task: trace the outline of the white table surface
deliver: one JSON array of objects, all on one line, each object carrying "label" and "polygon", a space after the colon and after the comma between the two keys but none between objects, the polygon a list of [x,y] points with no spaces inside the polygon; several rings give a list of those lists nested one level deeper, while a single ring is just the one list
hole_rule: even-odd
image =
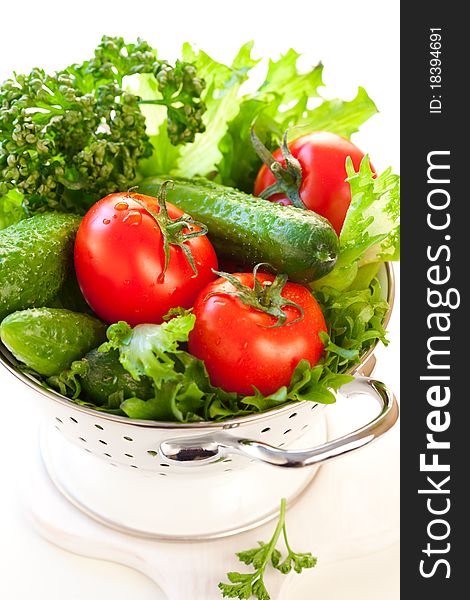
[{"label": "white table surface", "polygon": [[[15,25],[3,27],[0,42],[0,81],[14,70],[21,72],[39,65],[51,70],[85,58],[103,33],[124,36],[130,41],[140,36],[157,45],[163,57],[174,57],[183,41],[191,40],[221,60],[228,60],[244,40],[256,39],[257,55],[274,56],[292,46],[306,55],[308,62],[324,61],[328,96],[353,97],[359,84],[366,88],[381,110],[353,140],[371,155],[378,171],[390,165],[399,171],[399,3],[395,0],[378,4],[372,0],[363,0],[354,12],[347,0],[330,3],[300,0],[295,5],[295,25],[289,28],[278,13],[291,8],[280,0],[271,0],[268,12],[265,3],[239,0],[230,12],[230,27],[225,6],[221,15],[209,0],[179,0],[177,17],[171,4],[151,3],[143,0],[103,2],[84,0],[73,10],[73,27],[69,9],[62,2],[49,0],[39,3],[26,0],[21,5],[25,16],[19,27],[16,3],[1,7],[1,22]],[[384,439],[358,453],[323,468],[314,483],[318,492],[314,508],[328,516],[321,524],[312,519],[324,548],[328,535],[335,552],[321,553],[313,541],[303,539],[302,524],[296,521],[296,506],[287,513],[292,546],[319,554],[319,566],[293,579],[279,600],[397,600],[399,596],[398,572],[399,476],[399,432],[397,426]],[[23,398],[16,382],[0,368],[0,404],[3,425],[0,436],[0,598],[7,600],[92,600],[137,598],[163,600],[164,596],[147,577],[123,566],[73,555],[46,542],[30,529],[19,506],[19,484],[33,459],[39,418],[34,403]],[[399,305],[397,301],[390,326],[390,347],[379,349],[375,376],[387,383],[399,394]],[[342,402],[328,408],[333,429],[342,433],[371,416],[369,408]],[[211,556],[208,544],[200,547],[210,560],[217,560],[220,577],[239,566],[233,553],[258,539],[256,530],[238,546],[237,537],[227,540],[218,556]],[[376,550],[357,557],[341,551],[343,540],[352,532],[365,534],[363,547]],[[387,539],[377,539],[377,532],[387,529]],[[191,575],[191,561],[187,562],[187,575]]]}]

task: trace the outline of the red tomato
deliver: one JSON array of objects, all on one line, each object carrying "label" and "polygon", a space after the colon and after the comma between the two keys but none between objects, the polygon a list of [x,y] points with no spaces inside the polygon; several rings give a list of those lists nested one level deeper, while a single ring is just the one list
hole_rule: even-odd
[{"label": "red tomato", "polygon": [[[222,292],[235,292],[235,287],[222,277],[208,285],[199,295],[194,306],[195,326],[189,337],[189,352],[205,362],[212,384],[227,391],[250,395],[254,393],[253,385],[265,395],[275,392],[282,386],[288,386],[295,369],[301,359],[307,359],[312,366],[319,360],[323,350],[323,345],[318,335],[318,331],[327,331],[325,322],[321,309],[309,290],[298,284],[288,282],[281,292],[281,296],[298,304],[305,311],[302,319],[294,323],[301,315],[298,308],[290,306],[283,307],[287,317],[285,324],[278,327],[272,327],[276,322],[276,318],[245,304],[237,297]],[[238,273],[234,276],[246,286],[253,288],[254,278],[253,273]],[[257,278],[261,283],[274,280],[273,275],[258,273]]]},{"label": "red tomato", "polygon": [[[162,231],[154,218],[138,201],[157,214],[161,211],[155,198],[135,193],[116,193],[107,196],[95,204],[84,217],[77,234],[74,253],[76,273],[82,292],[88,303],[98,316],[108,322],[123,320],[133,326],[143,322],[159,323],[170,308],[180,306],[187,308],[191,307],[199,291],[216,277],[210,269],[217,269],[217,257],[211,244],[205,235],[194,237],[184,242],[191,252],[198,272],[197,277],[183,250],[179,246],[170,244],[167,270],[163,276],[165,261]],[[178,208],[166,202],[169,217],[176,219],[185,214]],[[199,227],[190,224],[192,231],[200,231]],[[184,227],[183,232],[187,233],[189,229]]]},{"label": "red tomato", "polygon": [[[345,165],[346,159],[349,155],[357,172],[364,155],[353,143],[338,135],[328,132],[319,131],[302,136],[287,145],[293,156],[298,159],[302,168],[302,183],[299,191],[300,197],[305,207],[312,210],[328,219],[339,236],[351,199],[350,185],[345,181],[347,176]],[[259,196],[264,189],[275,183],[276,179],[267,166],[263,165],[260,170],[255,181],[254,194]],[[276,194],[268,199],[285,204],[291,204],[290,200],[282,194]],[[286,165],[280,148],[273,155],[276,161]]]}]

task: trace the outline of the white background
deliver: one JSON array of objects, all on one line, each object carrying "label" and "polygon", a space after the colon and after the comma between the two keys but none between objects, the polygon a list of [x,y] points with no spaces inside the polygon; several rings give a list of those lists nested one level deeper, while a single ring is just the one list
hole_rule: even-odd
[{"label": "white background", "polygon": [[[124,36],[129,42],[140,36],[158,48],[160,57],[174,58],[183,41],[193,42],[222,62],[229,61],[244,41],[254,38],[256,55],[276,57],[291,46],[305,55],[306,63],[315,64],[320,60],[324,63],[325,95],[352,99],[359,85],[364,86],[379,107],[380,113],[371,119],[353,139],[357,145],[370,154],[376,168],[380,171],[390,165],[399,171],[399,2],[299,1],[295,2],[240,0],[232,3],[208,0],[167,2],[135,0],[131,1],[23,2],[2,3],[0,11],[0,81],[13,71],[24,72],[37,65],[50,70],[87,59],[103,34]],[[24,450],[23,436],[35,436],[36,416],[29,405],[15,405],[14,385],[0,371],[0,408],[3,423],[0,445],[1,490],[0,503],[0,597],[10,600],[42,599],[124,599],[132,595],[142,600],[161,597],[149,580],[128,569],[102,562],[75,557],[51,546],[34,536],[23,520],[18,505],[18,485],[22,467],[28,459]],[[292,599],[301,600],[314,597],[320,600],[361,599],[395,600],[399,597],[397,545],[364,559],[352,560],[321,568],[298,579],[292,593]],[[398,309],[396,305],[391,326],[391,345],[380,353],[379,375],[398,390]],[[386,447],[388,462],[392,451],[397,453],[392,467],[390,485],[397,486],[398,436],[395,431]],[[381,456],[379,451],[366,450],[371,469],[378,468]],[[361,502],[359,489],[353,502]],[[392,506],[392,513],[396,515],[398,507]]]}]

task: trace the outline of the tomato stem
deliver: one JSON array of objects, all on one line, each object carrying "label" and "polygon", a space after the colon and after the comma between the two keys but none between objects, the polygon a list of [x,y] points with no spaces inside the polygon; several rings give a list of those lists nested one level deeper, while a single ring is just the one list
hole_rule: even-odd
[{"label": "tomato stem", "polygon": [[205,300],[214,295],[222,294],[235,296],[244,304],[278,319],[275,324],[266,328],[276,328],[286,324],[287,315],[283,309],[286,306],[291,306],[295,308],[300,312],[300,316],[286,325],[290,325],[298,322],[304,318],[304,311],[302,307],[293,301],[283,297],[281,294],[288,278],[287,274],[278,274],[273,281],[266,281],[262,282],[258,279],[257,274],[258,270],[261,266],[266,265],[272,268],[268,263],[258,263],[253,270],[253,278],[254,276],[253,288],[245,285],[235,276],[226,272],[212,271],[217,275],[224,278],[233,285],[236,291],[220,291],[211,293],[206,296]]},{"label": "tomato stem", "polygon": [[157,197],[159,209],[159,213],[155,213],[145,204],[133,197],[133,200],[146,210],[158,224],[162,234],[163,241],[164,263],[164,267],[158,278],[159,283],[163,283],[170,257],[170,245],[174,245],[181,248],[193,270],[194,273],[192,277],[197,277],[198,271],[191,249],[184,243],[191,239],[207,234],[208,228],[203,223],[196,221],[189,215],[185,213],[178,218],[172,219],[169,214],[166,202],[167,190],[168,186],[174,186],[173,180],[166,180],[162,184],[158,193]]},{"label": "tomato stem", "polygon": [[306,208],[300,197],[300,189],[302,182],[302,168],[300,162],[291,153],[287,143],[288,130],[284,133],[282,142],[280,146],[285,163],[285,167],[279,162],[274,157],[258,137],[252,126],[251,133],[251,140],[255,151],[262,161],[276,178],[276,182],[264,189],[260,195],[261,198],[268,199],[272,196],[280,193],[286,195],[293,205],[299,208]]}]

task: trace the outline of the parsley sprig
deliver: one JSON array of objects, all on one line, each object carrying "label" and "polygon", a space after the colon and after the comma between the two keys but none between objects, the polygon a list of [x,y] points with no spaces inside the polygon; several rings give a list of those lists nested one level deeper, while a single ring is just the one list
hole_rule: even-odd
[{"label": "parsley sprig", "polygon": [[[284,497],[281,501],[279,519],[273,535],[269,543],[258,542],[259,547],[237,553],[239,560],[248,565],[253,565],[254,573],[228,572],[227,577],[231,583],[220,582],[218,586],[221,591],[223,597],[232,598],[237,598],[241,600],[248,600],[253,597],[259,600],[271,600],[264,582],[265,571],[269,564],[284,574],[289,573],[292,569],[299,574],[304,568],[313,568],[317,562],[317,558],[310,553],[297,553],[293,551],[288,542],[285,519],[286,509],[286,501]],[[287,554],[283,561],[281,553],[276,547],[282,532],[283,537],[287,551]]]}]

